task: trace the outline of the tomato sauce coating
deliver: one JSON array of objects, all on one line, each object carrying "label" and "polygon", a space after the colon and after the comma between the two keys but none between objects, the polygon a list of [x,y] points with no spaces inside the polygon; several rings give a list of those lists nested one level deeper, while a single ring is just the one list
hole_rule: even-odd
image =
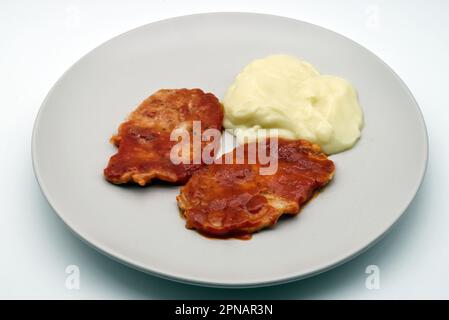
[{"label": "tomato sauce coating", "polygon": [[174,164],[170,158],[170,153],[173,146],[179,142],[170,140],[170,136],[173,130],[181,128],[192,134],[193,121],[201,121],[201,131],[212,128],[222,131],[223,109],[217,98],[212,93],[205,93],[199,89],[164,89],[158,91],[143,101],[140,105],[118,129],[118,134],[110,139],[118,148],[118,152],[110,158],[108,165],[104,170],[104,175],[107,180],[115,184],[133,182],[143,186],[155,179],[161,180],[176,184],[184,184],[194,172],[204,165],[204,163],[185,163]]},{"label": "tomato sauce coating", "polygon": [[[182,189],[177,199],[180,207],[186,219],[186,227],[214,237],[246,236],[263,228],[274,225],[282,214],[297,214],[302,206],[332,179],[335,169],[334,164],[325,154],[321,152],[319,146],[304,140],[293,140],[279,139],[277,149],[277,171],[273,174],[261,175],[260,167],[264,167],[258,159],[254,165],[248,159],[248,144],[239,147],[244,149],[242,164],[226,164],[224,160],[226,155],[222,156],[222,164],[215,164],[209,165],[197,171]],[[268,140],[266,146],[267,155],[273,151]],[[232,153],[232,158],[237,160],[239,152],[235,149]]]}]

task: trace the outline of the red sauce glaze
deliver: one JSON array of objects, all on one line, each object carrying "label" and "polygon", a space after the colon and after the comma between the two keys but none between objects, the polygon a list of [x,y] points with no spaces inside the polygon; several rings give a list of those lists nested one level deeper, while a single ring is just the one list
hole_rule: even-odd
[{"label": "red sauce glaze", "polygon": [[[213,164],[203,168],[194,174],[187,184],[181,189],[181,193],[178,197],[178,203],[186,218],[186,226],[213,237],[245,236],[266,227],[274,225],[282,214],[297,214],[300,209],[316,192],[327,184],[332,178],[335,168],[333,163],[318,147],[304,140],[291,140],[279,139],[277,151],[278,166],[276,173],[269,175],[260,175],[260,168],[269,165],[261,165],[259,160],[254,164],[250,164],[248,160],[248,144],[238,148],[244,148],[243,164]],[[231,153],[234,159],[238,158],[239,151],[235,150]],[[266,147],[268,154],[272,151],[268,142]],[[226,156],[222,156],[223,163]]]},{"label": "red sauce glaze", "polygon": [[[177,141],[170,141],[170,135],[175,128],[182,127],[192,133],[193,121],[201,121],[201,133],[210,128],[222,130],[223,112],[222,107],[217,98],[212,93],[205,93],[199,89],[176,89],[174,90],[160,90],[148,98],[130,115],[129,119],[120,126],[117,135],[112,137],[111,141],[118,147],[118,152],[112,156],[107,166],[104,170],[104,175],[107,180],[117,184],[132,182],[144,185],[154,179],[162,180],[177,184],[184,184],[194,172],[204,165],[204,163],[194,164],[174,164],[170,159],[170,151]],[[202,149],[207,144],[203,142]]]}]

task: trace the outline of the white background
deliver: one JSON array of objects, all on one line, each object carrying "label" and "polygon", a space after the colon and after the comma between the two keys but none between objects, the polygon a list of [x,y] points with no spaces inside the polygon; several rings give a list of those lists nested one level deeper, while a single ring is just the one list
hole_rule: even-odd
[{"label": "white background", "polygon": [[[152,1],[0,1],[0,173],[0,298],[286,298],[328,299],[403,298],[449,298],[449,144],[447,138],[449,131],[449,1],[265,1],[261,0],[191,1],[160,0]],[[165,18],[187,14],[213,11],[241,11],[276,14],[314,23],[342,34],[358,42],[375,53],[394,69],[410,88],[422,109],[428,129],[430,146],[430,159],[427,174],[420,191],[404,217],[382,241],[365,253],[346,264],[326,273],[298,282],[267,288],[238,290],[202,288],[159,279],[128,268],[96,252],[70,233],[49,206],[41,193],[33,175],[30,152],[30,143],[33,123],[41,102],[59,76],[83,55],[103,42],[132,28]],[[368,290],[365,286],[365,268],[372,264],[380,266],[380,290]],[[67,290],[65,268],[72,264],[78,265],[81,273],[81,286],[79,290]]]}]

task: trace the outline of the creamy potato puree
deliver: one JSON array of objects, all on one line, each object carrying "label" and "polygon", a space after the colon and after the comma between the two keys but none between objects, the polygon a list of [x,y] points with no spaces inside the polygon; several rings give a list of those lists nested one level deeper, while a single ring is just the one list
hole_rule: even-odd
[{"label": "creamy potato puree", "polygon": [[288,55],[273,55],[262,59],[257,59],[245,67],[229,88],[222,102],[225,110],[224,127],[228,129],[235,129],[234,133],[240,142],[245,141],[245,137],[250,141],[255,139],[260,129],[277,129],[280,137],[295,139],[305,139],[320,145],[323,151],[328,154],[334,154],[352,147],[360,136],[363,123],[363,114],[359,104],[356,91],[350,83],[344,79],[329,75],[321,75],[312,65],[307,62]]}]

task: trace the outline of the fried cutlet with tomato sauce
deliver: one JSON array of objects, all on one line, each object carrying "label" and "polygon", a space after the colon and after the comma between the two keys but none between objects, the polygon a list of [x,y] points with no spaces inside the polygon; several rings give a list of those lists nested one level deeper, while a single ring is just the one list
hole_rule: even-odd
[{"label": "fried cutlet with tomato sauce", "polygon": [[[332,179],[335,169],[334,164],[325,154],[320,151],[320,147],[305,140],[292,140],[278,139],[277,156],[278,160],[277,171],[269,175],[261,175],[261,165],[259,160],[254,162],[248,161],[248,144],[239,147],[233,151],[232,158],[236,159],[238,154],[237,149],[243,150],[243,159],[242,164],[228,164],[224,163],[225,154],[222,158],[222,164],[212,164],[203,168],[194,174],[187,184],[182,188],[177,200],[186,220],[186,228],[195,229],[205,235],[216,237],[226,237],[233,236],[249,238],[251,233],[275,224],[282,214],[295,215],[316,192],[322,188]],[[268,140],[265,145],[267,155],[274,151]]]},{"label": "fried cutlet with tomato sauce", "polygon": [[184,184],[196,170],[203,166],[203,163],[195,163],[191,160],[189,164],[180,163],[175,165],[170,158],[171,148],[179,141],[170,141],[172,131],[179,128],[191,133],[193,121],[200,121],[201,127],[201,133],[205,130],[213,128],[222,131],[223,109],[217,98],[211,93],[205,93],[199,89],[164,89],[156,92],[141,103],[125,122],[121,124],[116,135],[111,138],[111,142],[118,147],[118,152],[110,158],[108,165],[104,170],[104,175],[107,180],[115,184],[121,184],[133,182],[143,186],[155,179],[166,181],[175,184]]}]

